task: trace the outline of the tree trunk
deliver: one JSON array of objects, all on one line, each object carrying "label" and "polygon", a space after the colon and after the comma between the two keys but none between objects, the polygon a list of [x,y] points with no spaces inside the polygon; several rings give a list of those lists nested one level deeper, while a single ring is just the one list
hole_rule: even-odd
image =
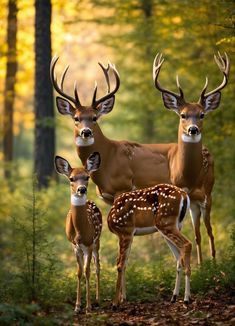
[{"label": "tree trunk", "polygon": [[[151,38],[154,33],[152,29],[152,23],[151,21],[153,16],[154,4],[153,0],[140,0],[140,7],[143,13],[145,20],[145,25],[144,29],[145,33],[145,41],[143,47],[143,57],[145,62],[150,63],[150,61],[152,65],[152,57],[153,59],[152,51],[152,47]],[[142,136],[143,142],[147,142],[145,143],[151,142],[154,138],[156,133],[155,130],[155,120],[153,114],[152,107],[150,106],[146,106],[145,109],[145,114],[144,118],[142,122],[143,127],[142,132]],[[147,79],[145,82],[147,83]]]},{"label": "tree trunk", "polygon": [[4,96],[3,126],[3,144],[4,168],[4,178],[11,178],[11,165],[13,158],[13,112],[15,93],[15,87],[17,68],[16,40],[17,34],[17,0],[9,0],[8,3],[7,33],[7,46],[8,44],[7,59],[6,74]]},{"label": "tree trunk", "polygon": [[54,172],[54,164],[55,138],[55,127],[53,101],[53,92],[50,80],[49,72],[51,57],[51,33],[50,29],[51,19],[51,0],[35,0],[36,17],[35,22],[35,51],[36,57],[35,59],[36,63],[35,72],[35,156],[34,167],[38,182],[38,188],[47,187],[50,179]]}]

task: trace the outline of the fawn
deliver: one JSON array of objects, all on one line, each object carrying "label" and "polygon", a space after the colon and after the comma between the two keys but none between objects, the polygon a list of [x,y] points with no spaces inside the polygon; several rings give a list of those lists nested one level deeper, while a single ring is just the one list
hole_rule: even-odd
[{"label": "fawn", "polygon": [[99,168],[100,162],[100,157],[99,153],[95,152],[88,157],[84,168],[72,168],[67,160],[59,156],[55,156],[55,168],[58,173],[66,176],[70,180],[71,200],[71,206],[66,219],[66,236],[73,246],[77,261],[78,271],[77,296],[75,308],[75,313],[79,313],[81,309],[81,280],[83,272],[84,271],[86,282],[86,311],[91,311],[90,288],[89,280],[90,276],[90,264],[93,255],[96,268],[96,299],[99,304],[100,296],[100,269],[99,254],[100,238],[102,227],[102,216],[100,211],[94,202],[87,200],[87,188],[90,175]]},{"label": "fawn", "polygon": [[185,289],[184,302],[189,304],[190,296],[190,260],[192,247],[191,242],[182,235],[180,231],[183,220],[185,216],[186,212],[190,205],[189,198],[185,191],[175,186],[166,184],[160,184],[153,187],[133,191],[122,194],[116,198],[108,216],[108,224],[110,231],[116,234],[119,239],[119,253],[117,261],[117,268],[118,274],[116,286],[116,292],[113,304],[114,308],[121,302],[126,299],[125,278],[125,271],[129,254],[134,236],[150,234],[158,231],[163,236],[171,250],[177,262],[177,270],[175,286],[171,302],[175,302],[179,293],[182,269],[180,268],[184,267],[185,271]]}]

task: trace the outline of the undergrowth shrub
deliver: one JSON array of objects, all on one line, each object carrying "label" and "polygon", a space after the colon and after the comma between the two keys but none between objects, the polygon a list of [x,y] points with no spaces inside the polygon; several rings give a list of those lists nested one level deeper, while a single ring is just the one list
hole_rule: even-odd
[{"label": "undergrowth shrub", "polygon": [[210,291],[217,292],[231,290],[233,285],[233,290],[235,290],[234,286],[235,282],[235,227],[233,226],[230,234],[231,244],[228,249],[226,253],[222,258],[217,261],[207,260],[203,262],[202,266],[198,267],[192,276],[192,292],[194,293],[205,294]]},{"label": "undergrowth shrub", "polygon": [[47,219],[47,213],[41,208],[43,207],[38,199],[38,194],[35,188],[37,182],[33,181],[32,190],[23,190],[24,202],[24,207],[18,208],[18,204],[12,214],[14,214],[10,219],[8,226],[11,230],[8,241],[8,248],[5,252],[3,263],[4,263],[0,273],[0,279],[1,285],[0,290],[0,294],[5,302],[11,302],[24,303],[37,302],[42,305],[58,302],[60,298],[59,284],[62,278],[62,265],[55,252],[55,246],[53,240],[50,239],[50,228]]}]

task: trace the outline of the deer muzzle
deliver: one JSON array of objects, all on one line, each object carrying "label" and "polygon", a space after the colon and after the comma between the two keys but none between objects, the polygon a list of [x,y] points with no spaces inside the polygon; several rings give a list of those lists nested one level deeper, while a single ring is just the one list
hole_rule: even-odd
[{"label": "deer muzzle", "polygon": [[88,138],[92,137],[93,135],[92,130],[89,128],[83,128],[82,130],[81,128],[80,135],[81,137],[85,139]]},{"label": "deer muzzle", "polygon": [[200,133],[199,128],[195,125],[191,125],[190,127],[189,125],[187,132],[188,130],[188,135],[193,136],[194,135],[198,135]]},{"label": "deer muzzle", "polygon": [[76,191],[76,193],[78,196],[82,196],[86,194],[87,193],[87,189],[86,186],[82,185],[83,186],[79,186]]}]

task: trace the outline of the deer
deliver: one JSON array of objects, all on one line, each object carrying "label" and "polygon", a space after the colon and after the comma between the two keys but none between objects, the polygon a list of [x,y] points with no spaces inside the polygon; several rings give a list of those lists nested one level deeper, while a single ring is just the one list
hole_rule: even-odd
[{"label": "deer", "polygon": [[[104,74],[107,86],[107,93],[97,100],[97,82],[94,89],[91,104],[87,106],[82,105],[78,95],[77,83],[74,84],[74,97],[64,92],[64,82],[69,66],[65,68],[58,84],[55,67],[60,57],[56,56],[52,59],[50,70],[51,80],[54,88],[60,96],[55,97],[59,114],[70,116],[74,122],[74,138],[77,153],[83,164],[91,153],[95,151],[99,152],[101,156],[101,165],[98,171],[92,173],[92,179],[97,187],[97,193],[107,204],[112,205],[115,198],[121,193],[152,186],[163,183],[174,184],[187,189],[192,200],[191,207],[197,250],[197,258],[199,265],[202,261],[200,229],[200,219],[201,209],[206,216],[205,221],[210,238],[211,255],[215,258],[214,240],[210,223],[211,192],[213,185],[213,159],[207,148],[202,148],[201,143],[184,142],[191,151],[192,157],[185,156],[183,151],[179,150],[183,144],[181,135],[185,134],[184,139],[192,140],[199,139],[200,135],[196,138],[192,127],[190,131],[190,135],[183,132],[181,118],[178,132],[179,144],[170,143],[162,144],[143,144],[124,140],[118,141],[107,138],[103,133],[98,123],[101,117],[111,112],[114,106],[116,93],[120,86],[120,77],[115,65],[110,63],[106,67],[100,63],[99,64]],[[200,107],[202,115],[196,119],[200,129],[202,124],[203,114],[215,105],[215,101],[211,102],[212,94],[207,95],[204,90],[202,97],[207,106],[207,110],[200,104],[194,104],[190,103],[184,107],[185,115],[194,112],[193,107]],[[225,59],[219,57],[216,61],[227,79],[229,67],[229,61],[226,55]],[[154,71],[155,85],[159,85],[157,78],[161,67],[158,62],[162,64],[162,57],[157,55],[154,65]],[[197,189],[195,183],[200,173],[200,180],[204,179],[207,189],[207,199],[202,191],[202,181],[197,181]],[[110,74],[113,74],[115,85],[111,91]],[[174,96],[179,95],[168,91],[168,95]],[[180,95],[184,94],[180,87]],[[193,168],[190,173],[189,169]]]},{"label": "deer", "polygon": [[154,60],[153,67],[153,78],[155,86],[161,93],[164,105],[167,109],[176,113],[180,118],[178,130],[178,142],[170,145],[167,155],[168,159],[169,173],[170,183],[186,190],[190,198],[190,212],[195,235],[198,265],[202,263],[200,224],[200,217],[202,216],[209,238],[210,249],[213,259],[216,254],[213,234],[210,220],[210,216],[212,201],[212,191],[214,183],[214,164],[212,155],[209,152],[202,144],[202,130],[204,117],[210,112],[218,108],[221,97],[221,90],[227,85],[228,81],[230,65],[229,58],[225,52],[223,57],[219,52],[214,57],[216,63],[223,75],[223,79],[220,85],[212,91],[206,93],[208,82],[207,78],[197,103],[193,102],[187,102],[177,76],[176,79],[177,86],[179,90],[179,94],[168,90],[162,87],[158,80],[161,67],[164,61],[162,54],[157,54]]},{"label": "deer", "polygon": [[[99,64],[103,71],[107,86],[107,94],[97,100],[97,84],[96,82],[92,98],[91,105],[83,106],[79,98],[76,82],[74,85],[74,96],[71,96],[64,92],[64,82],[69,66],[67,66],[61,76],[60,82],[57,82],[57,77],[55,71],[55,67],[59,57],[56,56],[52,59],[50,71],[51,80],[55,90],[61,95],[56,97],[57,108],[60,114],[72,117],[74,124],[74,138],[77,153],[83,164],[91,153],[95,151],[99,152],[101,156],[101,164],[99,170],[92,174],[92,179],[97,186],[97,193],[104,201],[110,205],[114,202],[114,197],[123,192],[131,191],[132,189],[152,186],[158,183],[163,183],[169,181],[169,173],[166,155],[163,155],[165,145],[146,145],[128,141],[117,141],[107,138],[103,133],[98,123],[101,117],[111,112],[114,106],[115,100],[115,95],[120,86],[120,79],[119,74],[115,66],[110,63],[106,67],[100,63]],[[110,74],[113,74],[115,86],[111,91]]]},{"label": "deer", "polygon": [[86,284],[86,312],[91,311],[90,286],[90,267],[92,256],[93,256],[96,269],[96,302],[99,303],[100,297],[100,262],[99,255],[100,239],[102,228],[102,215],[99,209],[93,201],[87,200],[87,192],[88,182],[91,174],[99,168],[100,162],[100,154],[94,151],[88,158],[84,167],[80,168],[72,168],[68,161],[62,157],[58,156],[55,157],[55,168],[58,173],[67,177],[70,181],[71,205],[66,218],[66,234],[67,238],[72,244],[77,262],[77,275],[78,279],[77,286],[77,294],[75,308],[75,314],[79,314],[81,310],[81,280],[84,271],[84,273]]},{"label": "deer", "polygon": [[118,274],[116,284],[116,290],[112,308],[116,309],[119,304],[126,300],[125,272],[134,236],[140,236],[154,233],[158,231],[164,238],[173,254],[177,262],[177,269],[175,285],[171,302],[175,302],[179,293],[183,266],[185,273],[185,286],[184,303],[187,304],[190,302],[190,273],[191,275],[190,261],[192,246],[191,242],[180,232],[186,212],[190,205],[190,201],[186,192],[176,186],[168,184],[160,184],[151,187],[124,193],[115,198],[114,204],[112,206],[107,219],[109,230],[113,233],[118,236],[119,242],[119,251],[117,261],[117,270]]}]

